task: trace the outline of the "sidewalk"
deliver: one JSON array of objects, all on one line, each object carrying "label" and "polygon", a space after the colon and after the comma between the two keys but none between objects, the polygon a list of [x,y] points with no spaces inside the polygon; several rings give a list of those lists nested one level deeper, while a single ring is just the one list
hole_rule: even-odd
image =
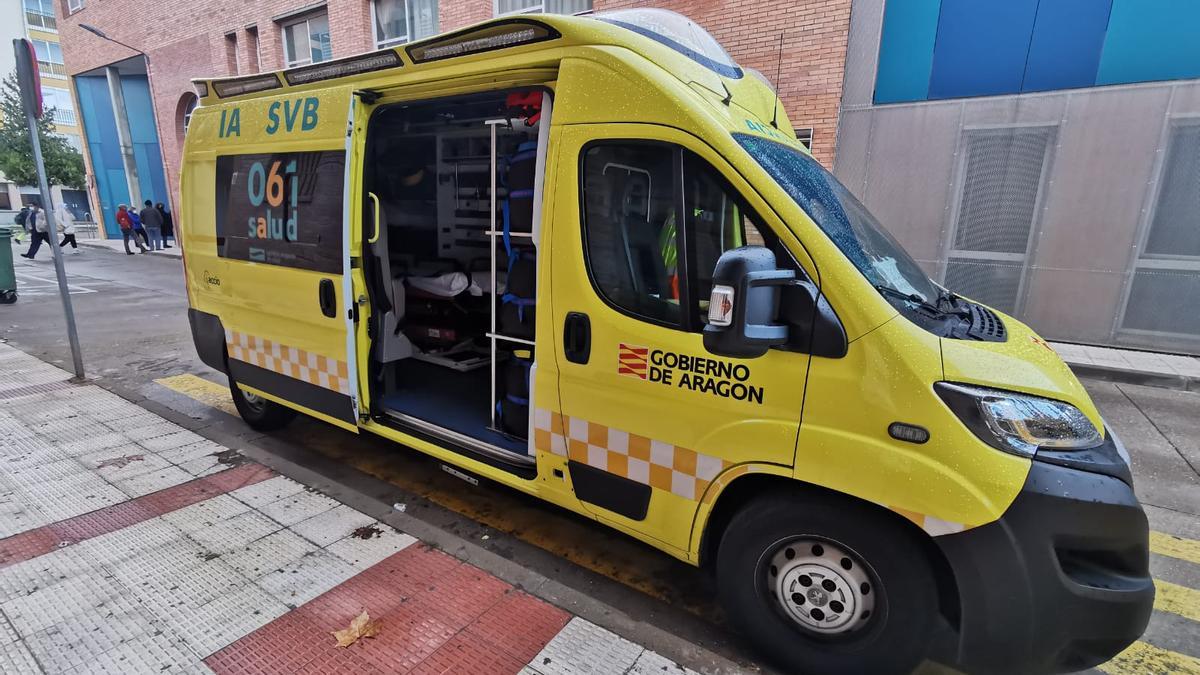
[{"label": "sidewalk", "polygon": [[[82,247],[107,249],[116,252],[125,253],[123,240],[119,239],[88,239],[86,240],[78,240],[78,244]],[[152,255],[160,255],[178,258],[182,257],[181,248],[173,241],[170,248],[162,250],[149,252]],[[136,252],[137,248],[131,242],[131,250]]]},{"label": "sidewalk", "polygon": [[1200,358],[1169,354],[1065,343],[1051,342],[1051,346],[1078,376],[1195,391],[1200,390]]},{"label": "sidewalk", "polygon": [[[94,385],[69,383],[69,374],[6,345],[0,348],[0,553],[0,673],[521,673],[526,674],[691,672],[662,657],[271,470]],[[377,622],[377,634],[340,649],[331,632],[343,630],[364,610]]]}]

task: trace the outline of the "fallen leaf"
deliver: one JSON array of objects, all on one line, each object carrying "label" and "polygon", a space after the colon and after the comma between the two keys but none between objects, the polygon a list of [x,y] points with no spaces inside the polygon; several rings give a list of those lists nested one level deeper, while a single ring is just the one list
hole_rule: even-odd
[{"label": "fallen leaf", "polygon": [[97,468],[113,467],[118,468],[123,468],[132,462],[137,461],[144,461],[144,455],[127,455],[103,460],[97,464]]},{"label": "fallen leaf", "polygon": [[365,609],[361,614],[354,618],[347,629],[334,631],[331,633],[337,639],[337,647],[347,648],[362,638],[370,638],[376,636],[379,630],[379,622],[370,619],[368,613]]}]

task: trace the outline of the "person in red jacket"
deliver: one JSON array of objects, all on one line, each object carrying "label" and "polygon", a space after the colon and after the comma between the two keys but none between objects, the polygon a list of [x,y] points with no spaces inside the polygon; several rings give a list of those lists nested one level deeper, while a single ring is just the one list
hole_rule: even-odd
[{"label": "person in red jacket", "polygon": [[138,238],[134,231],[133,222],[128,212],[126,204],[120,204],[116,214],[116,218],[122,233],[125,250],[128,255],[133,255],[128,243],[132,237],[141,253],[146,253],[147,249]]}]

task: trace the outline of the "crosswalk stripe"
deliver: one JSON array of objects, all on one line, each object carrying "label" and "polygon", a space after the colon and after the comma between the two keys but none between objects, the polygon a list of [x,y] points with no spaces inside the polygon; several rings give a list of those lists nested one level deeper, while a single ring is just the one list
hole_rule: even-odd
[{"label": "crosswalk stripe", "polygon": [[1168,582],[1155,579],[1156,595],[1154,605],[1156,610],[1172,613],[1194,621],[1200,622],[1200,591]]},{"label": "crosswalk stripe", "polygon": [[192,374],[183,374],[153,380],[158,384],[189,397],[202,403],[236,416],[239,414],[234,405],[228,388]]},{"label": "crosswalk stripe", "polygon": [[1125,675],[1131,673],[1170,673],[1176,675],[1200,675],[1200,659],[1187,655],[1159,648],[1142,641],[1137,641],[1111,660],[1099,666],[1098,669],[1106,673]]},{"label": "crosswalk stripe", "polygon": [[1187,561],[1200,565],[1200,541],[1154,531],[1150,531],[1150,550],[1154,553]]}]

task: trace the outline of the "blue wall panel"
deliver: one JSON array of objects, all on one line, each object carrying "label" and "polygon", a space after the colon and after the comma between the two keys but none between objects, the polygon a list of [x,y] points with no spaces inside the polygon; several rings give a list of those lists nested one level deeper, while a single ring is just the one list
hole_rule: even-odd
[{"label": "blue wall panel", "polygon": [[[91,163],[107,236],[118,238],[122,235],[114,217],[120,203],[130,204],[130,199],[106,77],[80,76],[75,79]],[[166,202],[167,194],[160,149],[158,145],[155,122],[150,105],[149,90],[145,76],[122,76],[122,87],[131,129],[135,161],[139,176],[139,187],[143,198]]]},{"label": "blue wall panel", "polygon": [[922,100],[927,99],[941,0],[888,0],[885,7],[874,99],[875,103],[890,103]]},{"label": "blue wall panel", "polygon": [[1113,0],[1110,20],[1096,82],[1099,85],[1200,77],[1200,3],[1196,0]]},{"label": "blue wall panel", "polygon": [[1014,93],[1020,91],[1037,11],[1038,0],[944,0],[941,7],[929,89],[930,99]]},{"label": "blue wall panel", "polygon": [[1093,86],[1095,82],[1109,19],[1112,0],[1040,0],[1021,91],[1042,91]]}]

